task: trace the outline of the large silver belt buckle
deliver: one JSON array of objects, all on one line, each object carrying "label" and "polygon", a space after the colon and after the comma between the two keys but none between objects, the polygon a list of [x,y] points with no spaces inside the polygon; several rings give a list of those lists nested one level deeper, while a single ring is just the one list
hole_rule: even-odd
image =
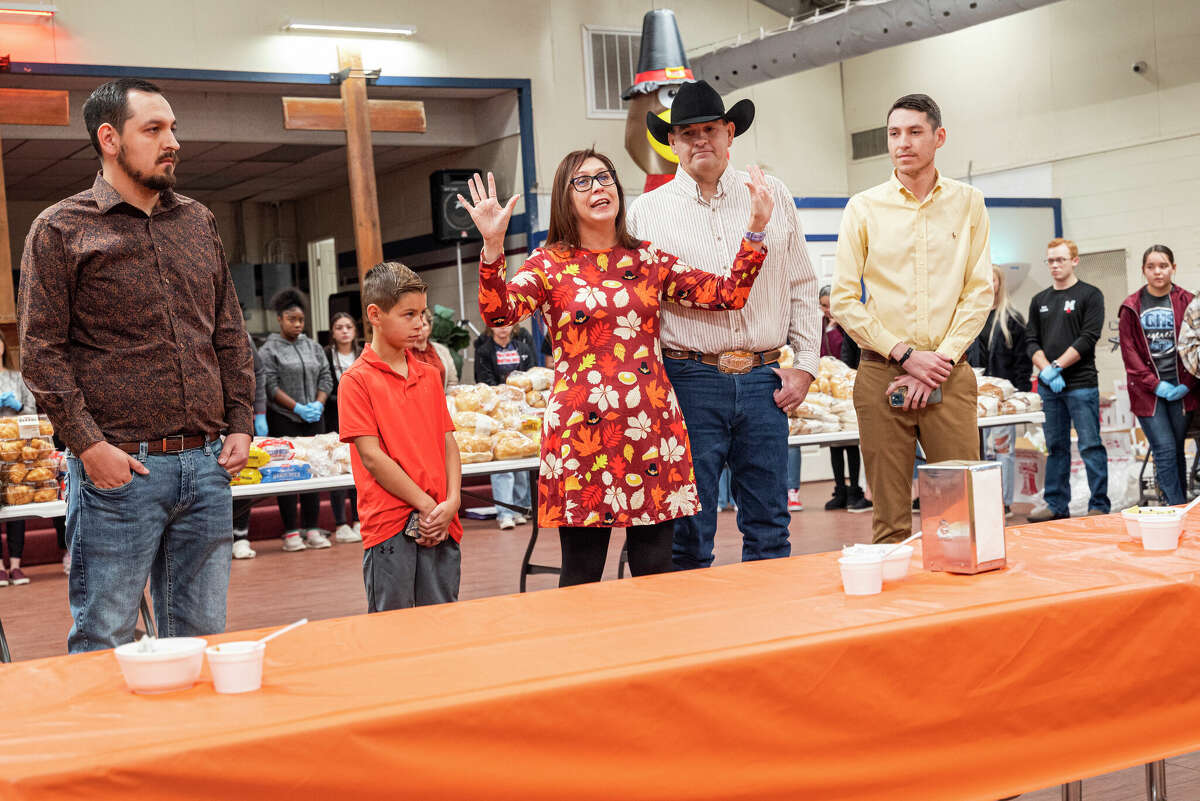
[{"label": "large silver belt buckle", "polygon": [[[184,451],[185,435],[180,434],[162,438],[161,442],[163,453],[176,453]],[[170,447],[173,441],[177,442],[178,446],[174,448]]]},{"label": "large silver belt buckle", "polygon": [[754,354],[747,351],[738,350],[724,352],[719,355],[717,364],[719,372],[730,374],[748,374],[754,366]]}]

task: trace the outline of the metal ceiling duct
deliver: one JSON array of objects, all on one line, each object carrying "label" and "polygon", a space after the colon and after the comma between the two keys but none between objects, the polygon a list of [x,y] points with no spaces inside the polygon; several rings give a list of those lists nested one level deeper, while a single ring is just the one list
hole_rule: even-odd
[{"label": "metal ceiling duct", "polygon": [[874,51],[947,33],[1052,3],[1058,0],[848,0],[835,10],[819,13],[802,20],[792,19],[786,27],[762,32],[750,41],[734,43],[690,59],[695,78],[706,80],[723,94],[768,80],[863,55]]}]

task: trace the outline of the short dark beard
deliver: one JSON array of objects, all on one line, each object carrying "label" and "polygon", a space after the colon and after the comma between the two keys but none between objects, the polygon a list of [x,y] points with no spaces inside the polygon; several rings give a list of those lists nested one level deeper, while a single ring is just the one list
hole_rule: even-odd
[{"label": "short dark beard", "polygon": [[176,178],[172,170],[162,175],[148,175],[134,168],[127,158],[123,143],[119,148],[116,161],[118,165],[135,181],[148,189],[160,192],[174,187],[176,183]]}]

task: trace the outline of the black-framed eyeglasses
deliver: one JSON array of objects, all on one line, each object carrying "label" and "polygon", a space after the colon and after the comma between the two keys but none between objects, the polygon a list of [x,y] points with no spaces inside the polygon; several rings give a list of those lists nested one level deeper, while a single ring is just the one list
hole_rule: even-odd
[{"label": "black-framed eyeglasses", "polygon": [[591,190],[594,182],[603,187],[613,186],[615,183],[615,173],[611,170],[605,170],[595,175],[583,175],[577,176],[571,179],[570,183],[574,190],[581,192],[587,192]]}]

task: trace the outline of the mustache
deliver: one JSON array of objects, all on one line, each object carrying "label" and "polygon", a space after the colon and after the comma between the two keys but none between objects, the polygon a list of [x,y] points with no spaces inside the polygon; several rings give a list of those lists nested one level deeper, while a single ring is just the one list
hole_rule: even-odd
[{"label": "mustache", "polygon": [[174,153],[160,158],[157,163],[170,163],[178,165],[180,159],[178,154]]}]

